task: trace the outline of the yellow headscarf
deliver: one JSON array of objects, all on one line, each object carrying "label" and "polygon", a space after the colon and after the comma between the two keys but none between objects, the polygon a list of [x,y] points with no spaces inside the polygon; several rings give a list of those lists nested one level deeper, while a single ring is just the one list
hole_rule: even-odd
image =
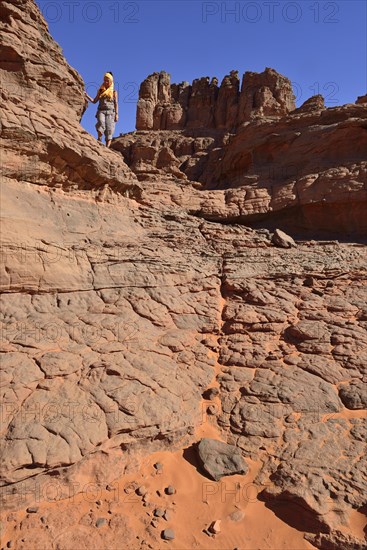
[{"label": "yellow headscarf", "polygon": [[111,82],[110,87],[106,87],[103,83],[99,90],[99,98],[105,97],[111,100],[113,99],[114,85],[113,76],[109,72],[105,73],[104,78],[108,78]]}]

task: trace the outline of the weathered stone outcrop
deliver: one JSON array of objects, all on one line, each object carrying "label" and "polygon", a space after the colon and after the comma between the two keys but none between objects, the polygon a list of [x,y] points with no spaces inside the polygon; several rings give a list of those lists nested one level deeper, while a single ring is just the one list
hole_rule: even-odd
[{"label": "weathered stone outcrop", "polygon": [[248,470],[248,467],[241,454],[236,447],[226,444],[221,441],[205,438],[198,443],[197,451],[202,469],[209,478],[218,481],[222,479],[225,476],[237,474],[246,474]]},{"label": "weathered stone outcrop", "polygon": [[366,95],[360,96],[358,97],[356,101],[356,104],[363,104],[367,103],[367,94],[364,94]]},{"label": "weathered stone outcrop", "polygon": [[266,68],[264,73],[246,72],[243,77],[238,116],[240,123],[245,122],[256,116],[282,116],[295,109],[295,97],[289,79],[281,75],[272,69]]},{"label": "weathered stone outcrop", "polygon": [[[162,177],[170,179],[174,185],[175,202],[187,210],[209,220],[253,224],[261,223],[271,229],[280,224],[284,230],[302,232],[367,235],[367,111],[364,103],[324,109],[321,96],[315,96],[298,109],[284,116],[270,120],[265,117],[249,122],[234,133],[230,133],[224,129],[190,129],[170,131],[137,131],[114,140],[113,148],[122,153],[125,161],[136,174],[139,180],[154,182],[154,186],[143,185],[144,202],[159,208],[159,204],[171,200],[172,188],[160,184]],[[157,184],[161,192],[157,201]]]},{"label": "weathered stone outcrop", "polygon": [[347,534],[347,535],[340,531],[336,530],[330,534],[321,533],[314,535],[306,534],[305,539],[315,546],[321,550],[340,550],[341,548],[344,550],[364,550],[366,546],[366,540],[364,539],[353,536]]},{"label": "weathered stone outcrop", "polygon": [[[281,250],[274,252],[266,248],[248,249],[242,257],[242,245],[237,243],[238,257],[228,257],[224,266],[225,276],[222,291],[226,304],[222,313],[223,327],[219,341],[222,372],[219,376],[222,408],[218,421],[223,428],[233,433],[227,442],[238,446],[254,460],[261,456],[267,465],[259,478],[265,486],[270,471],[271,483],[261,494],[275,511],[279,502],[288,502],[292,506],[298,506],[301,514],[312,518],[317,530],[328,531],[348,522],[349,507],[362,508],[366,499],[362,496],[367,479],[361,468],[366,426],[362,415],[347,414],[341,399],[346,380],[354,380],[356,384],[365,379],[365,360],[366,336],[364,318],[366,291],[366,250],[361,246],[360,263],[354,274],[343,275],[344,270],[340,244],[332,243],[322,246],[321,272],[317,269],[319,245]],[[311,265],[315,266],[314,274],[306,273]]]},{"label": "weathered stone outcrop", "polygon": [[[148,124],[184,124],[184,130],[139,131],[115,140],[113,152],[98,144],[78,125],[84,102],[82,81],[61,56],[32,0],[4,2],[3,51],[0,47],[4,108],[1,131],[3,149],[0,322],[1,388],[1,507],[7,511],[20,508],[23,515],[18,534],[19,548],[28,550],[33,544],[32,518],[23,513],[27,505],[43,506],[50,487],[57,489],[55,500],[61,501],[90,484],[103,489],[154,450],[190,449],[197,441],[211,439],[209,463],[223,466],[214,479],[226,474],[231,462],[226,451],[237,448],[235,472],[258,469],[253,483],[268,506],[320,548],[362,548],[363,542],[353,534],[353,521],[364,508],[366,491],[365,438],[367,315],[367,258],[364,244],[366,193],[366,108],[363,102],[325,110],[319,97],[295,111],[269,70],[264,80],[250,74],[247,81],[259,90],[243,95],[243,110],[252,118],[232,132],[228,129],[236,111],[239,78],[233,72],[215,93],[217,84],[200,79],[192,86],[172,86],[160,76],[143,84]],[[124,516],[116,516],[111,502],[109,530],[93,532],[93,546],[84,541],[98,520],[88,513],[77,522],[70,510],[42,531],[44,547],[111,548],[134,528]],[[283,230],[287,222],[294,227],[334,230],[342,228],[343,240],[295,239],[296,246],[278,248],[273,243],[271,223]],[[206,389],[215,388],[209,416]],[[45,83],[45,101],[39,106],[40,81]],[[145,540],[160,547],[147,526]],[[282,505],[294,514],[281,516]],[[128,546],[134,547],[135,539],[128,534]],[[214,127],[199,128],[204,119]],[[56,75],[48,83],[47,70]]]},{"label": "weathered stone outcrop", "polygon": [[[262,73],[245,72],[240,91],[238,73],[234,71],[224,78],[219,89],[216,79],[202,78],[191,84],[170,85],[168,73],[154,73],[143,82],[137,112],[137,131],[114,140],[113,148],[119,151],[140,181],[157,182],[163,177],[175,182],[175,202],[189,211],[209,220],[252,224],[265,223],[269,229],[275,229],[280,222],[285,230],[301,233],[307,231],[332,234],[367,235],[367,112],[363,95],[355,103],[326,109],[324,99],[321,95],[312,96],[296,109],[290,81],[272,69],[267,69]],[[156,191],[143,185],[144,203],[156,204]],[[149,101],[150,123],[146,122],[146,101]],[[187,198],[186,186],[190,183],[194,186]],[[160,193],[167,193],[164,186]]]},{"label": "weathered stone outcrop", "polygon": [[108,151],[80,127],[79,121],[85,108],[84,85],[81,77],[63,58],[61,47],[51,38],[41,12],[32,0],[3,0],[1,6],[0,78],[2,110],[1,114],[2,176],[56,188],[71,189],[103,188],[106,183],[121,193],[129,189],[131,194],[138,192],[136,176],[115,153]]},{"label": "weathered stone outcrop", "polygon": [[316,114],[317,111],[321,111],[325,109],[325,103],[324,99],[322,95],[318,94],[318,95],[313,96],[304,102],[299,108],[294,110],[292,114],[307,113],[312,113]]},{"label": "weathered stone outcrop", "polygon": [[219,88],[217,78],[206,77],[195,79],[191,86],[186,82],[170,85],[170,75],[163,71],[151,75],[141,84],[137,109],[136,129],[141,130],[180,130],[194,128],[223,128],[231,131],[243,123],[259,116],[278,116],[283,115],[295,109],[294,97],[290,81],[272,69],[266,68],[263,73],[246,72],[243,78],[241,92],[239,89],[240,81],[236,70],[225,76]]}]

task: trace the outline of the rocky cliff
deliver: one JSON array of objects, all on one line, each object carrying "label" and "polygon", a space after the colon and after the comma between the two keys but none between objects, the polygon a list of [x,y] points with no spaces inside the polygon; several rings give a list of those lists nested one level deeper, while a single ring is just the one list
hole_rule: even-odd
[{"label": "rocky cliff", "polygon": [[[277,224],[300,235],[305,233],[340,237],[346,234],[362,235],[367,233],[367,166],[366,161],[367,139],[367,109],[362,95],[356,103],[327,109],[321,95],[314,96],[295,109],[290,81],[270,68],[262,73],[245,73],[240,93],[238,75],[234,71],[224,78],[220,88],[207,78],[195,80],[192,85],[170,85],[168,73],[156,73],[147,78],[141,86],[137,115],[137,131],[114,140],[113,148],[121,153],[140,181],[160,182],[162,177],[171,179],[175,184],[175,202],[190,212],[212,221],[245,223],[252,226],[261,225],[273,230]],[[155,185],[149,185],[143,192],[145,202],[156,201]],[[172,125],[173,113],[180,111],[179,122]],[[187,183],[192,183],[196,189],[187,194]],[[185,89],[185,102],[177,91]],[[161,197],[167,192],[161,188]]]},{"label": "rocky cliff", "polygon": [[[249,545],[278,547],[302,532],[308,540],[297,539],[297,548],[364,548],[362,513],[366,494],[365,442],[367,311],[367,257],[364,242],[366,225],[366,102],[326,110],[319,96],[295,110],[287,79],[268,69],[263,74],[246,73],[240,92],[237,73],[227,76],[220,87],[204,78],[191,86],[170,85],[167,75],[152,75],[142,85],[137,119],[146,129],[115,139],[112,151],[97,142],[78,125],[84,104],[82,79],[65,61],[32,0],[2,1],[1,84],[2,198],[1,313],[1,502],[4,515],[4,547],[11,539],[18,548],[115,548],[123,535],[130,548],[161,548],[159,522],[172,522],[185,512],[186,527],[172,544],[178,547],[239,547],[251,530]],[[234,478],[242,492],[235,511],[247,510],[244,522],[226,518],[238,540],[210,537],[203,532],[210,502],[201,495],[209,480],[196,460],[196,443],[205,436],[233,446],[246,465]],[[180,452],[172,472],[183,471],[174,505],[149,469],[151,452]],[[282,541],[276,538],[274,527],[259,537],[250,529],[252,510],[258,510],[265,525],[269,508],[289,527]],[[135,478],[133,485],[125,485],[125,498],[136,490],[140,501],[111,498],[111,482]],[[312,239],[306,236],[293,241],[270,227],[313,229]],[[221,455],[214,444],[212,461],[234,475],[230,456]],[[320,240],[317,232],[343,230],[341,239]],[[162,501],[174,511],[163,520],[156,510]],[[139,462],[145,464],[144,490],[136,481]],[[250,482],[260,498],[251,500],[243,492]],[[89,500],[90,483],[104,496]],[[223,498],[215,509],[224,515]],[[85,511],[78,496],[84,494]],[[174,119],[179,126],[167,129]]]},{"label": "rocky cliff", "polygon": [[205,77],[194,80],[191,86],[187,81],[179,84],[170,84],[170,75],[164,71],[150,75],[140,86],[136,126],[137,130],[182,130],[186,128],[223,128],[229,130],[237,128],[242,123],[258,116],[269,115],[283,115],[295,109],[294,97],[291,82],[271,68],[267,68],[262,74],[248,72],[244,74],[241,89],[238,71],[233,71],[224,78],[219,87],[217,77],[211,78]]},{"label": "rocky cliff", "polygon": [[107,152],[101,160],[98,144],[89,134],[81,129],[79,122],[85,108],[84,85],[81,76],[65,62],[60,46],[51,37],[41,13],[33,3],[22,0],[1,1],[1,40],[0,61],[2,110],[1,114],[2,166],[3,175],[55,189],[100,189],[106,180],[120,193],[128,189],[132,192],[136,178],[120,158]]}]

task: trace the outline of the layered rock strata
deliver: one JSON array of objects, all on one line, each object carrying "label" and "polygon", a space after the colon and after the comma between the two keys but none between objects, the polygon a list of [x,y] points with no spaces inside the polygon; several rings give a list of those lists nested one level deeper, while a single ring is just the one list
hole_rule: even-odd
[{"label": "layered rock strata", "polygon": [[[160,186],[160,180],[169,178],[175,184],[174,201],[188,211],[209,220],[221,222],[239,222],[254,226],[261,224],[273,230],[280,222],[284,229],[302,234],[318,231],[326,235],[367,235],[367,110],[363,95],[355,103],[327,109],[322,95],[313,96],[296,109],[290,81],[272,69],[267,69],[262,73],[245,72],[240,91],[238,72],[234,70],[224,78],[219,88],[216,79],[202,78],[192,83],[170,84],[170,76],[164,72],[151,74],[141,85],[137,113],[137,131],[121,136],[114,140],[113,148],[119,152],[141,182],[151,182],[155,185],[142,185],[145,204],[156,204],[157,184],[160,191],[160,200],[168,192],[167,200],[171,201],[172,189]],[[193,187],[188,196],[186,187],[189,182]]]},{"label": "layered rock strata", "polygon": [[136,126],[138,130],[180,130],[192,128],[223,128],[229,130],[234,129],[241,124],[258,116],[277,116],[285,114],[295,109],[295,99],[290,80],[270,68],[266,68],[263,73],[246,72],[243,76],[241,90],[238,71],[233,71],[228,75],[224,77],[220,86],[216,77],[211,78],[205,77],[195,79],[191,85],[187,81],[179,84],[170,84],[170,74],[163,71],[151,75],[141,84],[137,109],[137,117]]},{"label": "layered rock strata", "polygon": [[[113,141],[113,148],[119,152],[141,182],[152,182],[143,186],[144,202],[159,207],[158,203],[169,201],[174,195],[174,201],[187,211],[209,220],[220,222],[241,222],[249,225],[259,223],[271,229],[280,224],[289,231],[340,235],[367,235],[367,110],[365,104],[348,104],[340,107],[323,108],[320,96],[305,102],[304,106],[282,117],[273,118],[263,117],[239,127],[234,134],[222,129],[201,129],[138,131],[120,137]],[[161,185],[161,180],[171,179],[174,186]]]},{"label": "layered rock strata", "polygon": [[0,90],[2,103],[1,118],[2,171],[4,177],[20,179],[31,184],[64,189],[90,189],[103,188],[106,182],[117,191],[122,193],[129,189],[131,194],[139,190],[136,177],[118,155],[106,150],[101,158],[101,145],[80,127],[79,121],[85,108],[84,84],[80,76],[64,59],[61,48],[51,37],[39,8],[30,0],[3,0],[1,5]]}]

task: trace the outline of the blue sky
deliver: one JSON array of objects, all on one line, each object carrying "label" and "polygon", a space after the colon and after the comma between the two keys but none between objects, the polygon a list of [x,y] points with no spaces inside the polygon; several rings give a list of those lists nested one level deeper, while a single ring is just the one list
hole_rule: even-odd
[{"label": "blue sky", "polygon": [[[356,101],[357,96],[366,94],[367,84],[366,38],[367,30],[367,13],[365,0],[308,1],[269,0],[237,1],[165,0],[36,0],[48,24],[51,35],[61,46],[68,63],[78,70],[85,82],[88,93],[94,96],[106,70],[113,70],[120,101],[120,116],[115,135],[135,130],[136,105],[140,83],[152,72],[164,70],[171,74],[171,82],[191,81],[202,76],[218,77],[219,81],[233,69],[238,70],[241,77],[246,70],[260,72],[270,66],[289,78],[293,83],[298,105],[317,92],[324,95],[327,107]],[[90,105],[82,121],[83,127],[94,135],[96,105]]]}]

